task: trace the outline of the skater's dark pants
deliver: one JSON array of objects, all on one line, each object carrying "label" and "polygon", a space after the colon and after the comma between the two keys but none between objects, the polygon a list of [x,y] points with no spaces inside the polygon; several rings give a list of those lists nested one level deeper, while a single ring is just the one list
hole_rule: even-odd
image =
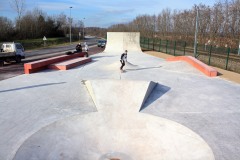
[{"label": "skater's dark pants", "polygon": [[120,60],[121,64],[122,64],[120,68],[122,70],[125,65],[125,61],[124,60]]}]

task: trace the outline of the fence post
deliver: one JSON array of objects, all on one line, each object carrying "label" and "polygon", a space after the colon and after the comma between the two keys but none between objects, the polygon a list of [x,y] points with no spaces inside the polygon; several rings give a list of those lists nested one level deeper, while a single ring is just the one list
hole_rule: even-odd
[{"label": "fence post", "polygon": [[174,55],[175,57],[176,45],[176,40],[174,43]]},{"label": "fence post", "polygon": [[154,52],[154,47],[155,39],[153,37],[153,50]]},{"label": "fence post", "polygon": [[160,53],[161,51],[161,40],[160,38],[159,50]]},{"label": "fence post", "polygon": [[144,47],[147,48],[146,45],[147,47],[147,38],[144,38]]},{"label": "fence post", "polygon": [[140,47],[142,47],[142,37],[140,37]]},{"label": "fence post", "polygon": [[210,65],[211,57],[212,50],[212,46],[211,44],[209,52],[209,56],[208,65]]},{"label": "fence post", "polygon": [[168,43],[168,39],[166,42],[166,53],[167,55]]},{"label": "fence post", "polygon": [[198,54],[198,44],[197,42],[196,49],[196,56],[195,54],[196,58],[195,56],[196,59],[199,55]]},{"label": "fence post", "polygon": [[145,46],[145,37],[143,37],[143,49]]},{"label": "fence post", "polygon": [[186,44],[186,40],[184,43],[184,56],[185,54]]},{"label": "fence post", "polygon": [[227,51],[227,54],[226,65],[225,69],[227,70],[229,57],[230,51],[230,46]]},{"label": "fence post", "polygon": [[149,37],[148,39],[148,50],[149,48]]}]

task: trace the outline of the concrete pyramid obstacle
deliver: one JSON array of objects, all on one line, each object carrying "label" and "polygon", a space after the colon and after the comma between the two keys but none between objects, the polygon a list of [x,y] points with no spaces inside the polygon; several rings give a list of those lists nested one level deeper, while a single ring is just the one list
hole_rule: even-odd
[{"label": "concrete pyramid obstacle", "polygon": [[110,80],[102,79],[100,80],[95,80],[85,81],[85,84],[96,106],[99,111],[104,110],[105,110],[109,107],[113,110],[120,110],[124,109],[125,111],[129,111],[138,112],[153,90],[157,83],[150,81],[149,82],[145,81],[141,81],[119,80]]}]

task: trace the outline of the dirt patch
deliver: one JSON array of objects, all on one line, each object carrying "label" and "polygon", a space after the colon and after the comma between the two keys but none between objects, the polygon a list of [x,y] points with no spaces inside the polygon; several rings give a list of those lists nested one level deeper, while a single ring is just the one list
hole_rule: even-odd
[{"label": "dirt patch", "polygon": [[[225,70],[220,68],[214,67],[212,68],[214,68],[218,71],[219,75],[218,76],[224,79],[240,84],[240,74],[230,71]],[[154,56],[165,59],[170,57],[174,57],[174,56],[167,54],[159,52],[153,51],[148,51],[144,52],[144,53]],[[204,60],[205,62],[205,59]]]},{"label": "dirt patch", "polygon": [[143,53],[146,53],[150,55],[154,56],[165,59],[172,57],[175,57],[172,55],[166,54],[161,52],[151,51],[146,51]]}]

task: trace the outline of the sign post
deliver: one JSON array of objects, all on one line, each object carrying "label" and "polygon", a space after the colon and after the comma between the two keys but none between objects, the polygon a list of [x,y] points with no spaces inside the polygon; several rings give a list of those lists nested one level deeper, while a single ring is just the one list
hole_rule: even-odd
[{"label": "sign post", "polygon": [[80,42],[81,33],[80,31],[79,34],[79,40]]},{"label": "sign post", "polygon": [[44,43],[44,48],[46,45],[46,43],[47,39],[44,35],[43,39]]}]

